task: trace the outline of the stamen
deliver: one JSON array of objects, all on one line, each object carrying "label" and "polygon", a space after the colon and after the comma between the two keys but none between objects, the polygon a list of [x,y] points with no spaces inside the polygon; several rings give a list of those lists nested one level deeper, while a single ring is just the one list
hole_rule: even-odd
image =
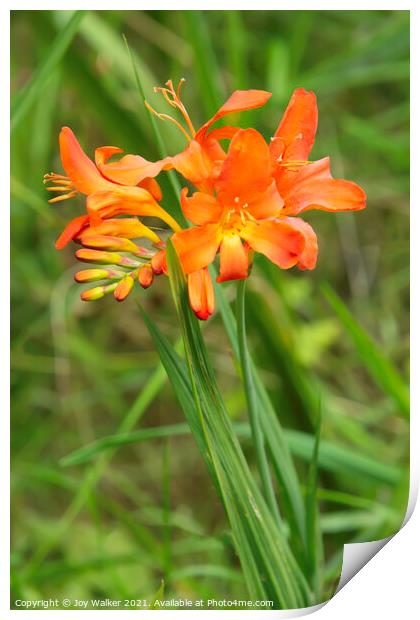
[{"label": "stamen", "polygon": [[154,91],[162,94],[169,105],[174,108],[178,109],[181,113],[191,133],[191,137],[173,118],[157,113],[146,101],[145,103],[149,110],[155,114],[159,118],[166,120],[172,120],[188,138],[189,141],[192,140],[196,132],[186,109],[181,100],[181,92],[182,86],[186,79],[181,77],[176,92],[172,80],[168,80],[165,84],[167,88],[161,87],[155,87]]},{"label": "stamen", "polygon": [[245,217],[254,222],[258,221],[257,220],[249,211],[245,211],[243,212]]},{"label": "stamen", "polygon": [[183,85],[186,81],[186,79],[185,78],[181,78],[178,85],[177,90],[177,98],[180,99],[181,90]]},{"label": "stamen", "polygon": [[52,204],[53,203],[54,203],[68,199],[73,197],[77,195],[77,191],[75,190],[66,194],[60,195],[62,196],[57,196],[49,200],[48,202]]},{"label": "stamen", "polygon": [[51,183],[54,185],[44,188],[48,191],[53,192],[65,192],[60,196],[56,196],[48,201],[50,203],[54,203],[74,197],[77,193],[77,191],[69,177],[64,175],[54,173],[50,172],[52,173],[45,174],[43,180],[43,184]]},{"label": "stamen", "polygon": [[281,155],[277,160],[279,167],[285,168],[291,171],[297,171],[302,167],[312,163],[311,161],[307,160],[287,160],[283,162]]},{"label": "stamen", "polygon": [[159,113],[155,110],[153,108],[147,101],[144,101],[145,105],[149,111],[155,115],[158,118],[162,120],[166,120],[170,121],[176,125],[181,131],[185,136],[187,138],[188,142],[190,142],[192,138],[186,131],[178,121],[172,117],[166,114]]},{"label": "stamen", "polygon": [[46,183],[50,181],[55,182],[59,180],[65,181],[67,182],[71,182],[68,176],[57,174],[52,172],[44,175],[44,183]]}]

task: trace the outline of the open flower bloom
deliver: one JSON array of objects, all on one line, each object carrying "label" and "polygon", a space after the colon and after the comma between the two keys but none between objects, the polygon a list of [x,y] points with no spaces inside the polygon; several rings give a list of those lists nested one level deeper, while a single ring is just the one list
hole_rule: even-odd
[{"label": "open flower bloom", "polygon": [[307,158],[314,141],[317,124],[317,111],[315,94],[299,89],[294,93],[284,116],[269,147],[258,132],[253,129],[239,130],[233,135],[227,156],[214,183],[216,195],[197,192],[188,198],[186,189],[182,190],[181,203],[185,215],[196,227],[175,233],[173,240],[186,274],[193,273],[209,265],[220,250],[220,274],[217,281],[240,279],[248,276],[249,249],[262,253],[281,268],[286,269],[296,265],[303,269],[313,269],[316,265],[318,249],[316,234],[310,225],[295,216],[309,209],[332,211],[358,210],[365,207],[365,193],[357,184],[348,181],[332,179],[329,167],[329,158],[310,163]]},{"label": "open flower bloom", "polygon": [[289,268],[298,263],[303,267],[312,268],[316,257],[316,237],[309,225],[283,214],[284,202],[271,175],[271,161],[269,149],[263,137],[254,128],[238,131],[231,141],[227,157],[223,163],[220,174],[215,183],[216,196],[198,192],[189,197],[185,188],[182,193],[181,202],[185,216],[197,226],[175,233],[172,239],[181,260],[185,273],[190,274],[204,268],[212,262],[220,248],[220,273],[218,281],[247,278],[249,262],[248,255],[250,248],[265,255],[281,268]]},{"label": "open flower bloom", "polygon": [[95,163],[85,154],[71,129],[65,126],[60,133],[60,152],[62,164],[67,176],[54,174],[46,175],[44,180],[53,184],[47,190],[62,193],[49,201],[56,202],[73,197],[79,192],[87,196],[87,213],[73,219],[67,226],[56,242],[56,248],[61,249],[90,224],[98,225],[105,219],[120,215],[154,216],[163,220],[174,230],[180,229],[173,218],[155,201],[161,197],[159,186],[153,177],[160,172],[164,164],[157,164],[143,160],[142,172],[138,172],[134,184],[131,177],[122,169],[107,162],[111,156],[122,151],[116,147],[103,147],[96,149]]},{"label": "open flower bloom", "polygon": [[188,141],[188,146],[180,153],[172,157],[168,157],[160,162],[164,169],[174,168],[201,191],[212,193],[214,186],[214,181],[219,173],[226,154],[220,144],[221,139],[231,139],[239,129],[238,127],[226,126],[220,128],[210,129],[217,120],[227,115],[263,106],[271,96],[270,92],[259,90],[236,90],[210,119],[196,131],[181,98],[181,89],[184,81],[182,78],[176,91],[171,80],[166,83],[166,88],[155,88],[155,92],[161,92],[169,104],[180,112],[185,122],[185,128],[174,117],[156,112],[147,102],[147,107],[159,118],[173,122],[182,132]]},{"label": "open flower bloom", "polygon": [[270,152],[272,160],[272,169],[278,190],[284,201],[283,215],[298,215],[304,211],[314,209],[334,212],[359,210],[364,208],[366,199],[365,192],[355,183],[341,179],[333,179],[330,170],[330,162],[328,157],[309,163],[308,158],[315,139],[318,117],[316,98],[315,94],[300,88],[295,90],[282,119],[270,144]]},{"label": "open flower bloom", "polygon": [[[157,88],[172,107],[182,114],[184,125],[168,115],[156,112],[148,103],[148,108],[160,118],[174,122],[187,139],[189,145],[180,153],[153,163],[137,155],[125,155],[117,161],[110,161],[111,157],[122,152],[118,147],[103,147],[96,150],[94,163],[86,156],[70,128],[63,128],[60,135],[60,153],[66,175],[45,175],[53,185],[49,190],[64,193],[49,202],[55,202],[71,197],[80,192],[87,196],[87,212],[71,221],[55,244],[61,249],[71,238],[83,247],[75,254],[81,261],[120,267],[88,269],[75,275],[78,281],[88,282],[104,279],[107,283],[84,292],[81,297],[87,300],[99,298],[112,291],[119,302],[128,296],[137,278],[142,287],[147,288],[156,276],[167,272],[164,244],[154,232],[137,218],[143,216],[159,217],[174,230],[172,239],[187,277],[190,305],[200,319],[207,320],[214,310],[214,291],[208,267],[220,252],[219,282],[247,278],[253,251],[260,252],[283,270],[298,265],[301,269],[314,269],[318,252],[317,236],[311,226],[297,216],[310,209],[335,212],[357,210],[365,208],[365,193],[357,184],[332,177],[328,157],[311,163],[308,159],[316,134],[318,112],[314,93],[300,88],[294,92],[283,117],[269,145],[256,130],[230,126],[213,129],[211,125],[228,114],[265,105],[271,94],[260,90],[235,91],[210,120],[196,130],[180,98],[182,79],[176,89],[169,80],[164,88]],[[161,172],[174,168],[199,189],[189,197],[187,187],[181,191],[181,203],[184,215],[194,225],[184,231],[157,202],[161,197],[160,188],[154,178]],[[146,238],[155,246],[149,249],[138,246],[135,239]],[[227,154],[219,142],[224,139],[230,140]]]}]

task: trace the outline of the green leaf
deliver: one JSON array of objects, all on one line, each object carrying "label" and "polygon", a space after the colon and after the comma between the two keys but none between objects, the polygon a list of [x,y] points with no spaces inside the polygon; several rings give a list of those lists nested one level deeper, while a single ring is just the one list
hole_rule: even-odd
[{"label": "green leaf", "polygon": [[158,606],[158,602],[162,601],[164,597],[164,589],[165,587],[164,580],[161,580],[161,583],[159,588],[153,596],[153,601],[154,602],[149,605],[149,609],[156,609]]},{"label": "green leaf", "polygon": [[[403,475],[403,471],[399,468],[378,461],[331,442],[323,441],[319,449],[318,462],[318,467],[332,473],[342,473],[354,476],[360,479],[392,485],[399,483]],[[190,428],[188,424],[175,424],[148,428],[132,432],[119,433],[101,438],[69,454],[60,461],[60,465],[67,466],[76,465],[90,461],[104,452],[125,445],[169,437],[185,436],[190,434]],[[309,434],[291,430],[283,430],[290,451],[304,461],[310,462],[313,456],[315,439]],[[248,439],[251,435],[249,424],[236,423],[233,428],[238,437]],[[172,372],[183,366],[182,374],[186,376],[185,360],[178,356],[173,359],[171,367]],[[149,323],[149,329],[154,330],[153,339],[163,338],[154,325]],[[167,342],[163,355],[171,354],[171,345]],[[185,402],[193,405],[192,394],[190,390]],[[276,459],[280,461],[281,450]],[[148,317],[144,320],[149,321]]]},{"label": "green leaf", "polygon": [[[273,407],[265,386],[260,378],[256,366],[251,358],[251,368],[257,396],[262,429],[271,457],[282,500],[281,509],[290,525],[292,536],[292,543],[299,557],[302,556],[302,562],[306,552],[302,553],[302,549],[305,549],[306,542],[305,531],[305,510],[296,469],[292,459],[284,430]],[[222,287],[216,287],[216,299],[221,315],[235,358],[239,361],[239,347],[237,337],[236,325],[232,310],[226,299]]]},{"label": "green leaf", "polygon": [[12,107],[11,118],[11,131],[14,131],[24,116],[38,97],[42,97],[42,93],[46,82],[55,68],[60,62],[80,27],[82,20],[86,16],[86,11],[76,11],[68,21],[63,26],[52,43],[49,51],[46,55],[45,61],[40,65],[29,83],[25,86],[23,91],[19,94],[15,103]]},{"label": "green leaf", "polygon": [[318,487],[318,473],[319,451],[321,432],[321,425],[322,419],[320,406],[318,419],[315,429],[315,439],[313,447],[313,451],[309,466],[307,479],[306,492],[306,528],[308,555],[309,555],[308,578],[312,583],[313,589],[315,596],[314,604],[320,602],[321,593],[322,589],[321,584],[321,566],[323,559],[323,543],[321,533],[317,493]]},{"label": "green leaf", "polygon": [[361,361],[379,387],[388,395],[393,399],[401,415],[408,419],[410,414],[409,391],[403,379],[394,366],[382,352],[378,346],[355,319],[345,305],[330,287],[325,282],[322,287],[322,291],[327,300],[337,315],[342,325],[345,329],[357,351]]},{"label": "green leaf", "polygon": [[[184,215],[180,207],[179,199],[181,187],[174,171],[170,169],[167,173],[169,177],[171,190],[174,198],[168,211],[178,222],[185,226],[188,226]],[[128,44],[126,37],[124,35],[124,40],[131,63],[134,76],[141,104],[144,104],[146,96],[144,87],[136,60],[132,51]],[[165,144],[155,117],[147,107],[147,112],[151,124],[158,148],[161,159],[167,155]]]},{"label": "green leaf", "polygon": [[[319,451],[319,466],[336,474],[341,473],[354,477],[369,479],[372,483],[380,481],[387,484],[394,485],[400,482],[403,472],[399,467],[389,465],[360,454],[331,442],[323,441],[320,446]],[[294,454],[308,460],[313,451],[314,439],[312,436],[298,431],[289,430],[287,434],[291,449]]]},{"label": "green leaf", "polygon": [[[184,343],[188,376],[181,365],[175,372],[176,353],[171,351],[155,325],[151,333],[155,340],[160,355],[200,449],[204,449],[210,473],[217,481],[216,487],[220,494],[231,525],[233,537],[250,595],[257,598],[267,598],[274,601],[279,608],[294,608],[306,605],[310,597],[308,586],[282,530],[277,526],[251,474],[225,409],[207,353],[198,323],[189,306],[185,277],[173,246],[169,241],[167,249],[167,257],[171,286]],[[191,407],[191,393],[193,397],[193,407]],[[189,380],[190,392],[186,388]]]}]

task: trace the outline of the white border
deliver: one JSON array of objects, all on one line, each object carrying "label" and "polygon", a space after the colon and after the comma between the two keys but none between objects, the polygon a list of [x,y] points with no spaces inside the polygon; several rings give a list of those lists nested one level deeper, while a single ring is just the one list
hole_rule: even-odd
[{"label": "white border", "polygon": [[[353,620],[355,613],[363,613],[362,617],[395,618],[396,613],[403,618],[410,618],[418,607],[416,596],[418,585],[418,559],[420,523],[420,511],[417,507],[411,520],[332,600],[316,613],[319,620]],[[320,2],[315,5],[308,1],[296,1],[287,5],[272,1],[258,2],[258,10],[411,10],[412,34],[412,110],[420,110],[420,98],[418,94],[419,12],[414,2],[378,2],[354,1],[350,3]],[[60,5],[56,2],[29,3],[16,1],[0,8],[1,47],[0,52],[0,70],[4,90],[0,99],[3,135],[9,135],[9,76],[10,56],[9,10],[48,10],[86,8],[82,3],[64,3]],[[3,343],[2,352],[1,392],[3,400],[0,435],[4,445],[0,451],[1,501],[2,549],[9,547],[9,422],[6,413],[9,409],[9,389],[8,385],[9,347]],[[414,508],[418,487],[420,463],[419,438],[419,423],[416,414],[419,407],[418,386],[414,383],[412,390],[411,457],[410,513]],[[194,9],[225,10],[227,4],[217,1],[196,3],[192,1],[176,2],[141,2],[118,0],[118,10],[190,10]],[[16,614],[39,614],[39,611],[9,611],[9,558],[2,552],[0,562],[0,609],[2,618],[16,618]],[[418,268],[420,246],[414,232],[420,232],[419,219],[419,173],[412,175],[411,188],[413,209],[411,213],[412,227],[411,259]],[[194,617],[204,614],[208,617],[249,618],[253,619],[295,617],[296,613],[272,611],[195,611]],[[420,316],[418,271],[413,268],[411,341],[413,365],[418,354],[419,332],[415,318]],[[0,172],[2,179],[4,203],[8,204],[9,188],[9,150],[5,145],[2,150]],[[9,337],[9,306],[3,301],[1,305],[0,341],[7,344]],[[1,250],[4,254],[2,265],[8,264],[9,248],[9,220],[3,216]],[[179,618],[183,611],[155,611],[142,611],[141,618]],[[116,4],[105,0],[89,2],[89,9],[115,10]],[[228,9],[254,10],[256,3],[231,0]],[[48,618],[53,620],[69,613],[75,618],[76,611],[48,610]],[[127,612],[106,610],[106,620],[127,618]],[[412,114],[411,137],[419,135],[418,115]],[[416,146],[413,141],[412,170],[420,170]],[[8,272],[3,266],[2,287],[3,295],[9,284]],[[85,611],[98,617],[103,611]],[[416,364],[413,373],[418,369]]]}]

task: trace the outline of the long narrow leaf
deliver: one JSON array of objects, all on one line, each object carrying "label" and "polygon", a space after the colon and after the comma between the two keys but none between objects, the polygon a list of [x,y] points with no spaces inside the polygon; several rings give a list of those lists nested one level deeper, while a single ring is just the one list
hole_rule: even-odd
[{"label": "long narrow leaf", "polygon": [[315,440],[307,477],[306,496],[306,531],[308,543],[309,556],[308,577],[312,583],[315,596],[314,604],[320,602],[321,589],[321,564],[323,560],[323,552],[317,494],[318,484],[318,474],[319,452],[321,433],[321,408],[315,430]]},{"label": "long narrow leaf", "polygon": [[[398,467],[383,463],[331,442],[323,441],[319,450],[318,467],[326,471],[334,473],[341,473],[374,483],[378,482],[392,486],[399,483],[403,476],[403,471]],[[148,428],[132,432],[119,433],[101,438],[72,452],[61,460],[60,464],[64,466],[72,466],[91,461],[102,453],[121,446],[168,437],[185,436],[190,434],[190,427],[185,423],[165,426]],[[310,462],[313,454],[315,438],[310,435],[299,431],[285,430],[284,432],[290,452],[305,461]],[[237,437],[249,439],[250,435],[249,424],[237,423],[233,425]],[[174,371],[183,366],[182,374],[186,377],[185,361],[178,356],[173,358],[170,368]],[[167,343],[165,350],[169,355],[171,351],[171,344]],[[281,446],[276,456],[276,462],[280,462]],[[187,402],[193,403],[191,391]],[[154,338],[163,337],[156,331]],[[155,329],[154,323],[149,323],[151,329]]]},{"label": "long narrow leaf", "polygon": [[331,306],[336,313],[347,333],[350,337],[356,349],[363,364],[380,388],[393,399],[402,415],[408,419],[410,411],[409,396],[409,391],[404,381],[396,369],[386,356],[381,352],[378,346],[355,319],[341,300],[325,282],[322,288],[323,293]]},{"label": "long narrow leaf", "polygon": [[[194,410],[186,405],[186,395],[182,395],[180,401],[190,425],[200,444],[204,438],[212,465],[211,469],[217,478],[219,491],[229,519],[236,548],[239,555],[250,595],[254,597],[264,596],[271,600],[280,608],[296,608],[307,604],[309,599],[309,587],[290,549],[283,530],[277,527],[263,498],[250,472],[224,406],[197,322],[189,307],[185,278],[173,245],[169,242],[167,250],[169,274],[184,343],[191,387],[194,398]],[[197,432],[197,420],[201,428]],[[162,357],[162,363],[166,364],[166,359]]]},{"label": "long narrow leaf", "polygon": [[77,10],[74,14],[57,34],[45,59],[44,63],[40,65],[32,79],[26,86],[23,92],[19,95],[15,104],[12,108],[11,119],[11,131],[15,130],[23,117],[28,111],[37,98],[42,96],[42,91],[45,84],[54,69],[59,63],[78,31],[82,20],[87,12]]}]

